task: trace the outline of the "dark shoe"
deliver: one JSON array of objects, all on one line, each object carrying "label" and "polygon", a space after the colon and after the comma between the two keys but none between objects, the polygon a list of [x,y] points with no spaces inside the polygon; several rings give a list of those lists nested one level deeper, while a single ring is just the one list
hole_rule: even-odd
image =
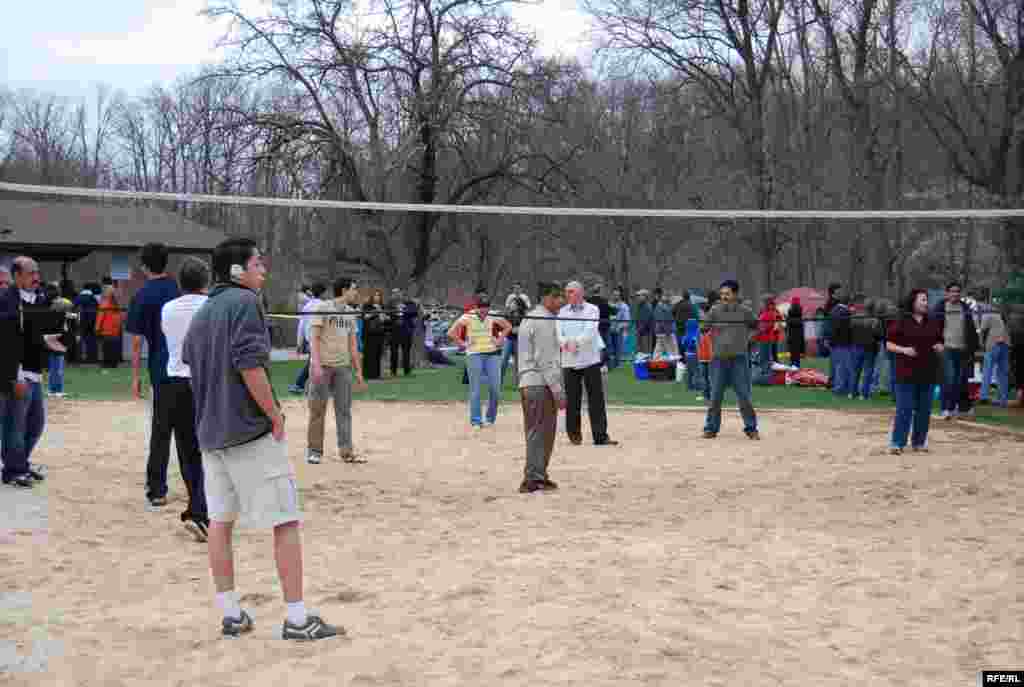
[{"label": "dark shoe", "polygon": [[707,439],[715,439],[717,436],[717,434],[712,432],[706,431],[704,432],[703,433],[702,438]]},{"label": "dark shoe", "polygon": [[168,501],[166,497],[152,497],[148,499],[149,505],[154,508],[160,508],[166,506]]},{"label": "dark shoe", "polygon": [[595,441],[594,446],[615,446],[619,445],[619,442],[607,437],[599,441]]},{"label": "dark shoe", "polygon": [[912,447],[912,449],[911,449],[913,453],[930,453],[930,450],[926,447],[921,446],[923,447]]},{"label": "dark shoe", "polygon": [[251,632],[253,628],[253,620],[243,609],[241,613],[241,618],[237,619],[224,617],[222,621],[222,636],[229,637],[237,637],[245,633]]},{"label": "dark shoe", "polygon": [[569,437],[570,442],[574,445],[582,445],[582,436],[570,434]]},{"label": "dark shoe", "polygon": [[539,480],[532,480],[530,481],[525,481],[520,485],[519,490],[520,493],[532,493],[538,491],[543,491],[545,488],[544,482]]},{"label": "dark shoe", "polygon": [[198,543],[204,543],[208,541],[208,529],[207,524],[201,521],[193,519],[189,519],[182,522],[185,528],[195,539]]},{"label": "dark shoe", "polygon": [[27,474],[32,481],[40,482],[45,481],[46,478],[45,471],[40,471],[37,467],[33,467],[29,469]]},{"label": "dark shoe", "polygon": [[745,433],[748,438],[753,441],[759,441],[761,438],[757,431],[747,431]]},{"label": "dark shoe", "polygon": [[549,479],[542,480],[543,488],[546,490],[558,490],[558,484],[553,481]]},{"label": "dark shoe", "polygon": [[903,452],[901,448],[895,447],[890,447],[888,451],[890,455],[902,455]]},{"label": "dark shoe", "polygon": [[308,614],[306,623],[302,626],[295,626],[286,620],[283,625],[282,638],[287,640],[302,641],[311,641],[323,639],[345,634],[344,628],[336,627],[325,623],[320,617]]},{"label": "dark shoe", "polygon": [[32,488],[35,482],[27,473],[19,475],[2,478],[3,485],[4,484],[20,488]]}]

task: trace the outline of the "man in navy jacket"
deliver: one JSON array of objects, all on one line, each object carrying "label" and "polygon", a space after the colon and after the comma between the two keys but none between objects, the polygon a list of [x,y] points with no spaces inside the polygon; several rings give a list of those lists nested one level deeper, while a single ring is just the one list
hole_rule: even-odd
[{"label": "man in navy jacket", "polygon": [[4,484],[28,488],[45,477],[41,467],[30,463],[31,454],[42,434],[45,424],[45,410],[42,386],[42,372],[50,351],[67,352],[58,339],[62,330],[64,314],[52,310],[40,290],[40,271],[35,260],[22,256],[15,259],[11,268],[13,283],[0,292],[0,340],[5,344],[0,355],[0,416],[3,422],[3,468],[0,476]]}]

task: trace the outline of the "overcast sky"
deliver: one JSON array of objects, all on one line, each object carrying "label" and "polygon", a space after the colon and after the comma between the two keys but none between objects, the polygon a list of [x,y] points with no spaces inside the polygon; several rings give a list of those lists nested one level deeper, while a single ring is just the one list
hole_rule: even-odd
[{"label": "overcast sky", "polygon": [[[0,84],[13,89],[29,88],[75,98],[88,97],[97,83],[104,83],[133,96],[155,83],[170,83],[180,76],[191,74],[205,61],[216,61],[214,45],[224,28],[198,15],[208,0],[44,0],[38,4],[24,0],[4,0],[0,28]],[[546,54],[582,55],[587,27],[585,18],[576,11],[576,0],[536,0],[534,5],[515,8],[514,16],[536,31]],[[243,6],[260,8],[267,0],[242,0]]]}]

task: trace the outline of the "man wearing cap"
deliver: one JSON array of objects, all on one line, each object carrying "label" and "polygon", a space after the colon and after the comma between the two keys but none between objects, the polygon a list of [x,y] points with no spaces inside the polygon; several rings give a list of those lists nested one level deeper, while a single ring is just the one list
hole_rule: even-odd
[{"label": "man wearing cap", "polygon": [[637,340],[637,352],[650,355],[653,351],[654,343],[654,307],[649,301],[650,292],[646,289],[641,289],[636,294],[638,301],[635,309]]},{"label": "man wearing cap", "polygon": [[597,306],[584,301],[584,290],[579,281],[573,281],[567,285],[565,291],[568,303],[559,310],[558,333],[567,404],[566,427],[571,442],[575,445],[582,444],[581,418],[583,385],[585,384],[588,402],[588,412],[594,444],[600,446],[609,446],[619,444],[608,437],[606,407],[601,370],[604,345],[599,333],[599,312]]},{"label": "man wearing cap", "polygon": [[720,302],[713,306],[708,314],[706,322],[709,327],[713,343],[713,355],[711,365],[711,386],[709,407],[703,436],[707,439],[714,439],[720,431],[722,403],[726,387],[733,387],[744,423],[744,433],[752,440],[759,440],[756,415],[751,400],[752,384],[748,353],[751,334],[757,329],[757,319],[751,309],[737,302],[739,287],[735,280],[725,280],[719,290]]}]

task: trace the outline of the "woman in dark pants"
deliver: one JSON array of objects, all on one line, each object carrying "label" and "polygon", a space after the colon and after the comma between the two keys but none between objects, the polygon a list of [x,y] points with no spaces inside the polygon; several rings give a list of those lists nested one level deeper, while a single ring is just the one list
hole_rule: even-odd
[{"label": "woman in dark pants", "polygon": [[381,364],[384,346],[390,336],[390,318],[384,310],[383,297],[381,291],[375,291],[368,302],[364,306],[364,359],[364,379],[381,379]]},{"label": "woman in dark pants", "polygon": [[929,317],[927,291],[915,288],[909,295],[904,316],[890,323],[886,345],[888,350],[896,355],[896,412],[890,447],[890,454],[899,455],[905,448],[910,434],[912,451],[925,453],[933,401],[934,390],[939,368],[939,357],[943,350],[943,328],[939,319]]},{"label": "woman in dark pants", "polygon": [[790,365],[800,368],[801,364],[801,359],[805,352],[805,344],[803,314],[801,301],[799,297],[793,297],[786,318],[786,331],[787,349],[790,355]]}]

